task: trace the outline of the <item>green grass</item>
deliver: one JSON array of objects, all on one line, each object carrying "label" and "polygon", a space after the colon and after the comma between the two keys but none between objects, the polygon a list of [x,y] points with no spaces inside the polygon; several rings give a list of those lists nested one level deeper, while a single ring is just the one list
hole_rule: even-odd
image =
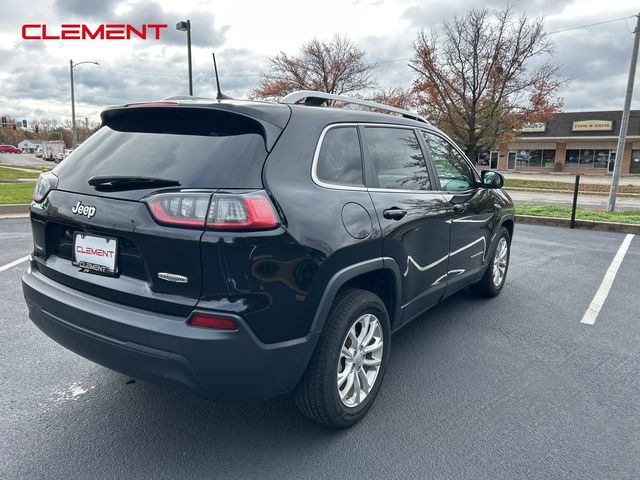
[{"label": "green grass", "polygon": [[39,175],[39,172],[35,170],[32,172],[28,172],[0,166],[0,182],[7,181],[15,181],[22,178],[27,179],[37,179]]},{"label": "green grass", "polygon": [[[534,189],[538,190],[561,190],[569,192],[573,192],[574,187],[574,183],[539,180],[515,179],[505,179],[505,189],[511,188],[509,187]],[[593,184],[581,183],[578,191],[584,193],[609,193],[610,185],[604,184]],[[619,187],[619,193],[631,193],[640,194],[640,186],[636,185],[625,185],[622,177]]]},{"label": "green grass", "polygon": [[[640,224],[640,211],[610,212],[578,208],[576,211],[576,219],[631,224]],[[541,216],[570,219],[571,215],[571,208],[566,206],[522,203],[516,204],[516,213],[522,215]]]},{"label": "green grass", "polygon": [[35,185],[34,183],[14,183],[12,184],[0,184],[0,204],[27,204],[32,202],[32,196]]}]

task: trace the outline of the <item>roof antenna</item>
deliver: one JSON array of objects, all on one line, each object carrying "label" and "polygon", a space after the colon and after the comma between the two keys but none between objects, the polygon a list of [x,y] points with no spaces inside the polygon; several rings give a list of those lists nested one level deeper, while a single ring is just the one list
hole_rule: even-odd
[{"label": "roof antenna", "polygon": [[219,100],[227,99],[231,100],[232,98],[222,93],[220,87],[216,60],[215,53],[212,52],[212,56],[213,60],[217,91],[216,95],[216,99]]}]

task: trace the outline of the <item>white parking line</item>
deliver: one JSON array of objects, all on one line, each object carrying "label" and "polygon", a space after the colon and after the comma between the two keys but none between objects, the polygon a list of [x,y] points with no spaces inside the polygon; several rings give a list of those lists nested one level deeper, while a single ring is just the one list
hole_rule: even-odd
[{"label": "white parking line", "polygon": [[0,272],[2,272],[11,268],[29,259],[29,255],[28,255],[0,267]]},{"label": "white parking line", "polygon": [[618,270],[622,262],[632,240],[634,236],[633,234],[627,234],[614,258],[605,275],[602,282],[591,303],[584,315],[581,321],[581,323],[593,325],[608,295]]}]

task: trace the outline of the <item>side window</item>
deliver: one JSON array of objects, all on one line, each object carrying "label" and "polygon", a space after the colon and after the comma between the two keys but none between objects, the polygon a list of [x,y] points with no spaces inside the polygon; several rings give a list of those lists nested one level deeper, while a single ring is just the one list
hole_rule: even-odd
[{"label": "side window", "polygon": [[408,190],[431,190],[430,180],[422,150],[414,131],[410,129],[377,127],[366,127],[366,138],[374,169],[377,176],[380,188]]},{"label": "side window", "polygon": [[363,186],[363,181],[361,152],[357,129],[356,127],[336,127],[328,130],[323,139],[318,158],[316,169],[317,178],[322,181],[328,183],[346,185]]},{"label": "side window", "polygon": [[427,145],[443,191],[464,191],[476,187],[476,178],[473,171],[473,167],[466,160],[448,141],[434,134],[422,130],[425,141]]}]

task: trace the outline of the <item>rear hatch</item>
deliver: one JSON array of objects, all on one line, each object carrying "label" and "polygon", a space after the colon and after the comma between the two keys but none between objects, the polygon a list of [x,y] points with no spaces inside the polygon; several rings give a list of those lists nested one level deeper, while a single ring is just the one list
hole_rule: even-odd
[{"label": "rear hatch", "polygon": [[[59,181],[41,204],[34,204],[31,210],[37,268],[51,278],[76,289],[120,303],[182,316],[187,316],[199,299],[202,287],[202,265],[200,241],[205,228],[192,219],[206,211],[213,194],[219,190],[249,192],[263,188],[261,174],[265,159],[289,117],[278,115],[279,125],[248,115],[235,105],[216,104],[215,108],[164,103],[137,105],[106,110],[102,115],[103,127],[53,170]],[[165,207],[170,216],[163,218],[160,211],[152,213],[154,198],[160,198],[157,204]],[[222,271],[215,258],[208,258],[206,268]],[[226,292],[226,280],[219,277],[219,291]],[[86,252],[96,259],[96,263],[84,262]]]}]

